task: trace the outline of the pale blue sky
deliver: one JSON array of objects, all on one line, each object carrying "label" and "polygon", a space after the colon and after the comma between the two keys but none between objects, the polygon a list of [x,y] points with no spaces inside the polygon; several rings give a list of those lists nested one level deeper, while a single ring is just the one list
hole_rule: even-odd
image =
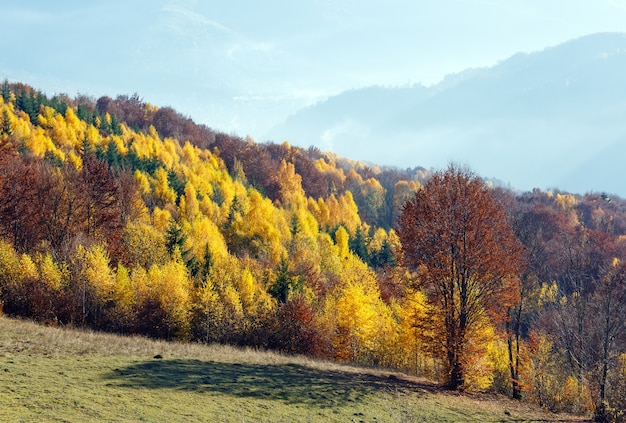
[{"label": "pale blue sky", "polygon": [[19,1],[0,0],[0,78],[25,82],[48,93],[88,94],[94,96],[138,93],[144,100],[160,105],[169,105],[198,121],[220,130],[253,137],[262,142],[264,132],[297,109],[344,90],[371,85],[395,86],[416,83],[435,83],[448,74],[472,67],[492,65],[519,51],[532,52],[590,33],[611,31],[626,32],[626,0],[345,0],[195,1],[191,0]]}]

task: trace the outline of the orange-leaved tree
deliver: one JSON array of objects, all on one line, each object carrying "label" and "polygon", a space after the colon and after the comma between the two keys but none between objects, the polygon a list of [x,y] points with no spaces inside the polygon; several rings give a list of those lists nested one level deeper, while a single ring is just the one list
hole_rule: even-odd
[{"label": "orange-leaved tree", "polygon": [[446,366],[446,383],[450,389],[461,389],[464,385],[466,351],[473,327],[487,316],[495,322],[504,317],[504,308],[514,300],[517,287],[521,249],[507,220],[504,208],[495,198],[483,180],[467,169],[451,164],[446,171],[437,172],[412,199],[406,202],[399,220],[399,232],[405,265],[416,272],[419,287],[424,289],[442,324],[438,338],[439,347],[432,349],[441,353],[440,357]]}]

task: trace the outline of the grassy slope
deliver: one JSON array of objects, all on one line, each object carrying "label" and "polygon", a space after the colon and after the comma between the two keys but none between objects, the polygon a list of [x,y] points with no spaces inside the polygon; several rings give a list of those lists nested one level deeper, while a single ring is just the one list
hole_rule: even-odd
[{"label": "grassy slope", "polygon": [[443,422],[472,421],[483,422],[564,421],[568,417],[544,413],[528,406],[499,397],[460,395],[441,391],[432,383],[398,374],[351,367],[270,353],[227,347],[168,343],[142,339],[51,328],[0,317],[0,421],[68,421],[117,421],[254,422],[261,421],[360,422]]}]

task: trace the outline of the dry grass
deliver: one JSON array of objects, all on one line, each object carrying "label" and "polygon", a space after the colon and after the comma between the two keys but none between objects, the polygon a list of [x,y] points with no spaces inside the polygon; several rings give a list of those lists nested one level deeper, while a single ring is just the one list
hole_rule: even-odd
[{"label": "dry grass", "polygon": [[522,403],[487,394],[459,394],[443,391],[434,383],[404,375],[273,353],[215,345],[182,344],[74,330],[43,327],[32,323],[0,317],[0,421],[204,421],[245,422],[249,421],[372,422],[460,422],[581,421],[575,417],[551,414]]}]

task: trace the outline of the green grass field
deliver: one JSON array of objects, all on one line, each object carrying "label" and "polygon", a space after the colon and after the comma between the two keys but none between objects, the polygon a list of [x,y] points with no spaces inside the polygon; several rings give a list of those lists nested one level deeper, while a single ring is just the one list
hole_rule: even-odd
[{"label": "green grass field", "polygon": [[404,375],[258,351],[221,346],[168,343],[136,337],[125,337],[82,331],[45,327],[0,316],[0,422],[7,422],[279,422],[477,422],[572,421],[569,416],[551,414],[499,396],[483,394],[459,394],[443,391],[434,383]]}]

